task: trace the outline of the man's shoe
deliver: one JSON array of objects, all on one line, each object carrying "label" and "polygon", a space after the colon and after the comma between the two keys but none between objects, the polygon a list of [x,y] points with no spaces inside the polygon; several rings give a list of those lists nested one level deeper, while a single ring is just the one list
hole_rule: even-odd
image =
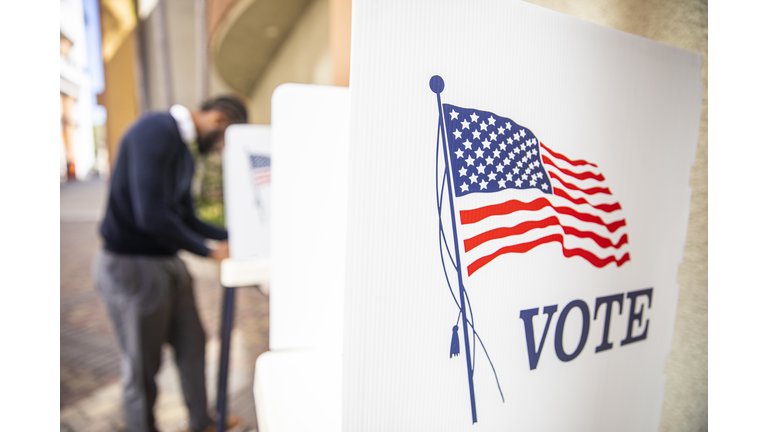
[{"label": "man's shoe", "polygon": [[[241,423],[240,418],[235,416],[232,416],[227,418],[225,430],[228,430],[235,427]],[[214,424],[212,424],[207,428],[202,432],[215,432],[216,430],[216,424],[214,421]],[[188,428],[185,432],[191,432]]]}]

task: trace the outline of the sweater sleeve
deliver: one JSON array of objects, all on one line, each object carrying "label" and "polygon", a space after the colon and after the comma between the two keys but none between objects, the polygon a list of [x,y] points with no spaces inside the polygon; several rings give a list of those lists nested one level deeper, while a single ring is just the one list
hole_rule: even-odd
[{"label": "sweater sleeve", "polygon": [[137,131],[133,138],[136,142],[131,148],[132,153],[128,163],[130,193],[135,221],[139,229],[166,244],[203,256],[209,255],[210,249],[205,245],[203,236],[193,230],[176,214],[171,209],[172,196],[175,179],[171,176],[169,168],[173,163],[174,152],[173,147],[173,137],[169,131],[161,128],[147,128]]}]

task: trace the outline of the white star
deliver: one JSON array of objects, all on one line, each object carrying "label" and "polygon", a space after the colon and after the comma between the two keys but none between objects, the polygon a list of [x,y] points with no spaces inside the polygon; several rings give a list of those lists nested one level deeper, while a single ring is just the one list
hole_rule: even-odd
[{"label": "white star", "polygon": [[548,189],[548,185],[545,183],[544,182],[541,186],[541,187],[543,190],[547,190]]},{"label": "white star", "polygon": [[531,150],[533,154],[537,154],[537,150],[535,148]]},{"label": "white star", "polygon": [[465,176],[466,176],[467,170],[467,168],[463,167],[459,169],[460,177]]},{"label": "white star", "polygon": [[496,119],[492,116],[488,119],[489,124],[491,125],[495,125],[495,123]]},{"label": "white star", "polygon": [[529,168],[525,170],[525,174],[530,174],[531,169]]},{"label": "white star", "polygon": [[483,147],[487,149],[489,148],[491,143],[486,138],[482,143]]},{"label": "white star", "polygon": [[523,182],[519,179],[515,180],[515,183],[516,187],[521,187],[522,183]]},{"label": "white star", "polygon": [[500,151],[497,149],[493,150],[493,152],[494,158],[498,158],[500,155]]},{"label": "white star", "polygon": [[522,162],[520,161],[518,161],[517,164],[518,167],[522,167]]},{"label": "white star", "polygon": [[488,176],[489,180],[495,180],[496,178],[496,173],[491,172]]},{"label": "white star", "polygon": [[497,172],[502,172],[504,169],[504,165],[500,163],[496,166]]},{"label": "white star", "polygon": [[515,140],[519,141],[520,139],[520,137],[518,133],[515,133],[513,136],[514,140]]},{"label": "white star", "polygon": [[526,157],[529,158],[531,158],[531,152],[529,151],[526,152]]},{"label": "white star", "polygon": [[451,120],[457,119],[458,115],[458,113],[453,110],[452,110],[450,114],[451,118]]},{"label": "white star", "polygon": [[510,138],[507,138],[507,143],[511,144],[509,145],[513,144],[513,140],[510,136]]},{"label": "white star", "polygon": [[531,139],[533,145],[535,145],[537,143],[537,139],[534,137],[533,139],[532,137],[532,141]]},{"label": "white star", "polygon": [[484,180],[483,179],[480,183],[480,190],[487,189],[487,184],[489,183]]},{"label": "white star", "polygon": [[525,137],[526,135],[526,133],[524,129],[521,129],[520,132],[519,131],[521,137]]},{"label": "white star", "polygon": [[473,135],[473,139],[479,139],[480,135],[480,132],[476,130],[472,132]]},{"label": "white star", "polygon": [[529,185],[535,187],[537,182],[537,181],[534,177],[531,181],[530,179]]},{"label": "white star", "polygon": [[530,163],[528,166],[529,169],[533,170],[534,168],[533,163]]},{"label": "white star", "polygon": [[525,162],[523,163],[527,162],[528,158],[524,156],[522,159],[522,162]]},{"label": "white star", "polygon": [[477,169],[477,173],[481,174],[485,174],[484,171],[486,167],[482,163],[475,169]]},{"label": "white star", "polygon": [[539,179],[543,179],[543,174],[542,172],[539,172],[538,171],[537,176]]},{"label": "white star", "polygon": [[473,183],[477,183],[477,180],[478,176],[474,174],[472,174],[469,178],[472,184]]},{"label": "white star", "polygon": [[527,180],[528,179],[528,175],[526,174],[524,174],[520,177],[524,180]]},{"label": "white star", "polygon": [[462,134],[458,129],[453,132],[453,133],[456,139],[457,139],[461,138]]},{"label": "white star", "polygon": [[510,160],[514,160],[515,156],[516,155],[512,152],[511,151],[508,155]]},{"label": "white star", "polygon": [[511,173],[507,173],[506,176],[506,178],[508,181],[512,181],[512,175]]},{"label": "white star", "polygon": [[506,180],[502,179],[498,181],[499,187],[500,188],[506,188]]},{"label": "white star", "polygon": [[485,152],[481,149],[477,149],[479,150],[475,150],[476,157],[478,158],[482,158],[484,153]]},{"label": "white star", "polygon": [[513,173],[515,174],[519,174],[519,168],[515,167],[514,169],[513,167]]},{"label": "white star", "polygon": [[497,134],[493,132],[491,132],[490,135],[490,137],[492,141],[496,141],[497,137]]},{"label": "white star", "polygon": [[507,130],[511,130],[511,123],[509,122],[507,122],[506,125],[505,124]]},{"label": "white star", "polygon": [[457,149],[454,153],[456,154],[457,158],[463,158],[463,151],[461,149]]},{"label": "white star", "polygon": [[492,165],[494,160],[494,158],[490,156],[486,157],[486,162],[488,165]]},{"label": "white star", "polygon": [[540,165],[538,160],[535,160],[534,162],[534,166],[537,167],[541,166]]},{"label": "white star", "polygon": [[503,135],[505,132],[504,127],[499,127],[498,129],[498,133],[499,135]]},{"label": "white star", "polygon": [[469,129],[469,122],[465,119],[461,122],[462,128],[463,129]]},{"label": "white star", "polygon": [[489,126],[483,121],[480,125],[481,130],[487,130],[487,126]]},{"label": "white star", "polygon": [[499,145],[500,149],[502,150],[506,150],[506,144],[503,142],[502,141]]},{"label": "white star", "polygon": [[473,165],[475,159],[470,155],[466,160],[467,165]]},{"label": "white star", "polygon": [[520,148],[515,148],[514,151],[515,153],[519,154],[520,152]]},{"label": "white star", "polygon": [[460,187],[462,192],[464,192],[468,191],[469,187],[469,186],[465,184],[467,183],[463,183]]},{"label": "white star", "polygon": [[503,162],[505,166],[506,165],[509,165],[511,161],[510,160],[509,158],[505,158]]},{"label": "white star", "polygon": [[465,147],[465,149],[470,150],[472,145],[470,141],[468,139],[463,143],[462,143]]},{"label": "white star", "polygon": [[471,119],[471,121],[476,123],[479,117],[480,116],[478,116],[474,113],[470,115]]}]

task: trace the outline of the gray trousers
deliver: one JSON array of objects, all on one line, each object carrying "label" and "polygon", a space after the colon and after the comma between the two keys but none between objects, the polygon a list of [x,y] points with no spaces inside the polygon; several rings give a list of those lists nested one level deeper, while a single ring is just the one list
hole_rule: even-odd
[{"label": "gray trousers", "polygon": [[167,341],[173,348],[181,380],[183,394],[189,413],[189,426],[192,431],[201,431],[213,423],[207,412],[207,402],[205,384],[205,335],[196,307],[192,285],[192,279],[181,258],[114,254],[108,251],[101,251],[94,262],[94,273],[97,287],[105,302],[122,352],[121,365],[124,411],[127,430],[133,432],[157,432],[153,410],[157,394],[155,378],[161,364],[162,345]]}]

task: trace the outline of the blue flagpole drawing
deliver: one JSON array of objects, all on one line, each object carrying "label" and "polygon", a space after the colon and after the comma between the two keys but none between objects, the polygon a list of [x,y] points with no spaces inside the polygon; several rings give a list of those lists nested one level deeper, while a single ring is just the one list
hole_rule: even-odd
[{"label": "blue flagpole drawing", "polygon": [[[461,266],[456,226],[452,188],[449,186],[448,191],[452,224],[456,264],[457,270],[460,302],[461,318],[464,335],[464,342],[470,398],[472,417],[473,424],[477,422],[474,385],[473,376],[473,366],[470,355],[465,302],[465,290],[462,279]],[[440,134],[442,135],[443,149],[446,166],[450,163],[447,152],[445,125],[443,118],[442,106],[440,94],[444,88],[444,82],[442,78],[438,76],[433,76],[430,81],[430,87],[437,97],[438,109],[440,117]],[[454,329],[455,335],[458,329]],[[453,184],[452,180],[449,184]]]},{"label": "blue flagpole drawing", "polygon": [[[461,321],[464,335],[464,345],[467,370],[472,418],[473,424],[477,422],[474,381],[475,357],[475,344],[479,342],[492,369],[501,398],[503,403],[504,398],[493,363],[482,340],[476,330],[471,305],[463,279],[458,237],[457,232],[453,190],[450,185],[454,184],[450,167],[450,159],[448,154],[443,107],[440,94],[444,88],[444,81],[440,76],[434,75],[430,81],[430,87],[437,97],[439,116],[436,155],[436,196],[438,215],[440,253],[445,277],[452,296],[459,310],[456,324],[453,328],[450,350],[450,358],[460,355],[460,345],[458,333],[458,322]],[[443,197],[447,182],[448,198],[451,216],[451,225],[453,236],[453,255],[445,235],[443,227],[442,210]],[[444,245],[452,266],[456,272],[459,291],[459,299],[457,300],[447,271],[443,247]],[[441,177],[439,167],[439,160],[441,141],[445,166]],[[471,327],[473,344],[470,353],[469,332]]]}]

